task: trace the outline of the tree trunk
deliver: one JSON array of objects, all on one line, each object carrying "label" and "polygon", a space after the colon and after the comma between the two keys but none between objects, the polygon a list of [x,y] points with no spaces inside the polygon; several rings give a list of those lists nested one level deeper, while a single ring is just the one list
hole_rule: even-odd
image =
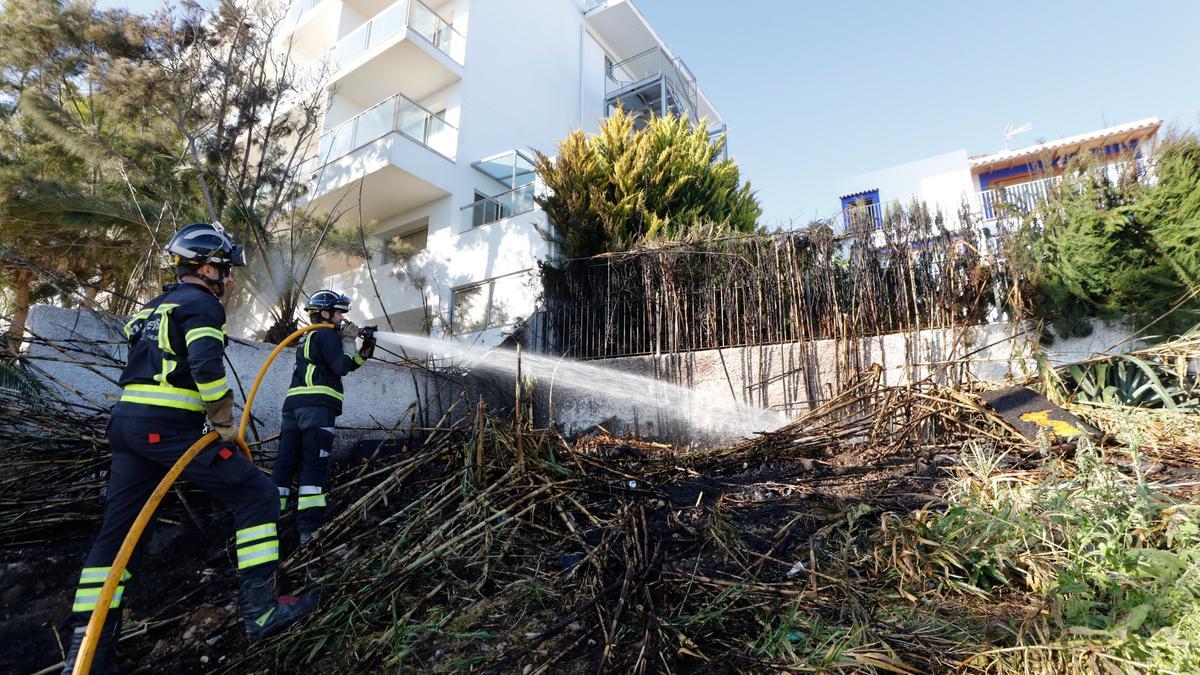
[{"label": "tree trunk", "polygon": [[33,272],[26,269],[16,269],[13,274],[13,284],[15,292],[14,310],[9,330],[9,347],[15,351],[19,348],[24,335],[26,322],[28,318],[31,298]]}]

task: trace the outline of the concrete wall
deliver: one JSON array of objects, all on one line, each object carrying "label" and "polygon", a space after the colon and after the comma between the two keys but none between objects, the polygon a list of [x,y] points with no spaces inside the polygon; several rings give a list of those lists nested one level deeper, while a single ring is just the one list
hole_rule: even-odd
[{"label": "concrete wall", "polygon": [[[608,359],[590,362],[627,373],[646,376],[691,388],[697,393],[693,420],[712,409],[713,402],[721,400],[776,410],[793,417],[836,395],[854,374],[879,365],[885,385],[902,385],[928,377],[944,383],[1021,381],[1036,373],[1034,335],[1006,323],[994,323],[961,330],[929,330],[912,334],[894,333],[842,344],[829,340]],[[617,415],[619,419],[604,425],[612,432],[636,429],[641,434],[658,435],[678,424],[662,416],[624,409],[618,401],[555,395],[561,401],[551,408],[542,400],[543,413],[567,433],[576,433]],[[1057,340],[1042,351],[1052,365],[1064,365],[1106,352],[1125,351],[1143,345],[1124,342],[1131,332],[1123,326],[1098,324],[1089,338]]]},{"label": "concrete wall", "polygon": [[[127,352],[120,330],[121,321],[87,311],[45,306],[32,308],[28,324],[33,335],[56,344],[90,353],[71,353],[70,358],[87,364],[61,362],[65,355],[53,346],[32,344],[27,353],[28,360],[51,377],[51,381],[65,397],[101,407],[110,407],[118,400],[120,390],[113,381],[119,377]],[[344,379],[345,397],[344,413],[337,420],[338,432],[336,450],[343,450],[363,438],[383,438],[394,428],[407,429],[414,413],[408,408],[417,398],[418,387],[422,402],[433,401],[426,418],[436,423],[448,402],[465,390],[453,384],[444,388],[440,399],[433,399],[441,381],[424,373],[372,360]],[[277,434],[280,426],[281,406],[294,369],[295,351],[288,349],[280,354],[264,379],[256,398],[253,412],[260,435],[264,438]],[[259,370],[275,345],[235,339],[227,348],[227,372],[239,412],[244,401],[243,390],[248,394]]]},{"label": "concrete wall", "polygon": [[[586,432],[599,423],[614,433],[635,430],[643,435],[677,440],[698,428],[717,429],[730,426],[711,419],[714,414],[746,415],[748,407],[776,410],[789,419],[836,395],[856,374],[877,364],[887,385],[900,385],[929,377],[945,383],[1020,381],[1036,373],[1033,337],[1005,322],[957,330],[933,330],[910,334],[890,334],[842,344],[829,340],[588,361],[586,365],[646,378],[640,383],[596,373],[583,391],[552,382],[553,376],[534,382],[534,411],[537,424],[553,423],[568,435]],[[435,396],[445,379],[372,360],[345,379],[346,410],[338,420],[338,449],[344,449],[361,438],[383,438],[393,427],[407,428],[418,389],[422,401],[429,405],[427,420],[435,423],[452,402],[466,395],[468,405],[455,408],[458,418],[468,415],[480,395],[487,399],[490,410],[501,411],[512,406],[512,375],[482,373],[454,380]],[[39,306],[32,310],[29,323],[34,336],[93,353],[70,355],[91,365],[58,362],[64,355],[51,347],[34,344],[27,354],[32,363],[69,388],[63,394],[100,407],[112,406],[120,391],[108,378],[117,379],[126,354],[117,321],[86,311]],[[1142,345],[1125,341],[1130,332],[1123,326],[1098,324],[1089,338],[1056,341],[1042,351],[1054,366],[1079,361],[1099,353],[1125,351]],[[278,433],[281,405],[294,365],[294,352],[287,350],[265,379],[253,410],[263,438]],[[273,345],[238,340],[227,349],[232,371],[247,391]],[[676,395],[657,383],[679,385],[691,390],[677,407],[661,413],[639,400],[658,402]],[[236,384],[232,384],[240,407],[243,398]]]}]

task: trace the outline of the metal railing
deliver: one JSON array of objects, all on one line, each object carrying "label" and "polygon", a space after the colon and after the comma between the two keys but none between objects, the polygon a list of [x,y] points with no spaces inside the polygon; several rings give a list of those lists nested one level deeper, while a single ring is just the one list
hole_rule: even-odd
[{"label": "metal railing", "polygon": [[1047,199],[1050,189],[1061,181],[1060,176],[1052,176],[1043,179],[981,191],[975,194],[975,201],[972,205],[978,215],[986,220],[992,220],[1008,213],[1023,214],[1032,212],[1036,207]]},{"label": "metal railing", "polygon": [[400,133],[451,160],[455,158],[458,134],[458,129],[441,118],[401,94],[397,94],[327,131],[320,137],[317,156],[309,159],[301,169],[301,175],[314,172],[321,167],[342,157],[370,142],[394,132]]},{"label": "metal railing", "polygon": [[[969,209],[973,215],[986,220],[993,220],[1003,215],[1029,214],[1047,199],[1050,189],[1061,181],[1060,176],[1051,176],[1042,179],[976,192],[969,196]],[[840,222],[846,230],[881,229],[892,205],[912,203],[921,199],[916,195],[907,198],[868,204],[853,204],[845,207],[832,218],[833,222]],[[941,204],[945,217],[953,219],[958,217],[959,205]],[[930,204],[931,210],[939,206]]]},{"label": "metal railing", "polygon": [[841,221],[846,230],[858,232],[868,229],[881,229],[887,205],[895,202],[878,203],[856,204],[845,207],[841,213]]},{"label": "metal railing", "polygon": [[505,192],[476,201],[459,209],[466,212],[469,208],[472,228],[481,226],[532,211],[535,206],[534,196],[535,192],[535,184],[531,182],[514,188]]},{"label": "metal railing", "polygon": [[608,67],[606,74],[606,97],[658,76],[662,76],[674,94],[681,99],[687,108],[686,112],[694,119],[697,115],[698,90],[695,77],[680,58],[673,57],[659,47],[652,48]]},{"label": "metal railing", "polygon": [[418,0],[400,0],[338,41],[334,49],[334,59],[337,70],[342,68],[373,47],[377,46],[402,30],[407,29],[420,36],[460,65],[464,62],[465,50],[465,37],[448,22],[431,9]]}]

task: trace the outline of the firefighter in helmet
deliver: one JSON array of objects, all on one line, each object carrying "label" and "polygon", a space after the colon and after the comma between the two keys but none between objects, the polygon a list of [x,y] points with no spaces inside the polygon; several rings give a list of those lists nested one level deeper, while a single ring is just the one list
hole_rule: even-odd
[{"label": "firefighter in helmet", "polygon": [[321,290],[312,294],[304,308],[312,324],[332,324],[306,333],[296,351],[296,363],[290,387],[283,403],[281,433],[277,460],[272,475],[278,491],[280,510],[286,509],[292,495],[293,481],[298,473],[298,486],[296,490],[297,528],[301,545],[307,545],[324,521],[327,503],[325,492],[329,474],[336,418],[341,413],[344,396],[342,377],[358,368],[373,355],[375,340],[371,333],[364,334],[361,347],[355,348],[360,331],[357,326],[343,317],[350,309],[351,298],[331,290]]},{"label": "firefighter in helmet", "polygon": [[[182,475],[194,485],[208,492],[233,511],[241,610],[247,637],[253,641],[277,632],[315,609],[319,593],[315,592],[289,603],[279,603],[274,588],[279,556],[277,535],[278,505],[273,483],[232,445],[236,435],[233,395],[227,382],[223,361],[226,344],[226,315],[220,300],[231,282],[233,268],[246,265],[244,251],[218,223],[196,223],[180,229],[169,242],[165,252],[177,280],[135,314],[123,328],[129,344],[127,363],[118,382],[123,391],[112,411],[108,434],[112,463],[101,527],[83,566],[72,608],[73,633],[64,673],[73,671],[87,624],[116,555],[135,518],[164,474],[209,428],[221,437],[186,466]],[[93,660],[92,673],[117,672],[115,649],[123,611],[122,597],[127,584],[136,582],[136,575],[155,573],[150,565],[138,567],[136,552],[110,604]]]}]

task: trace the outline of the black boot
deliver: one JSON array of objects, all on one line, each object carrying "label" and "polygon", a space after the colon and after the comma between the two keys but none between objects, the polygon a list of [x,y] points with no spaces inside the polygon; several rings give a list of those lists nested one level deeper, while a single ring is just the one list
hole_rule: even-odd
[{"label": "black boot", "polygon": [[[96,675],[114,675],[119,672],[115,650],[124,608],[119,607],[108,612],[104,623],[93,656],[89,673]],[[70,647],[65,662],[63,675],[71,675],[74,671],[75,664],[81,649],[87,623],[74,627]]]},{"label": "black boot", "polygon": [[256,641],[274,634],[296,622],[316,609],[320,596],[319,589],[288,603],[279,602],[275,592],[275,577],[264,577],[242,578],[240,585],[240,605],[247,637],[252,642]]}]

